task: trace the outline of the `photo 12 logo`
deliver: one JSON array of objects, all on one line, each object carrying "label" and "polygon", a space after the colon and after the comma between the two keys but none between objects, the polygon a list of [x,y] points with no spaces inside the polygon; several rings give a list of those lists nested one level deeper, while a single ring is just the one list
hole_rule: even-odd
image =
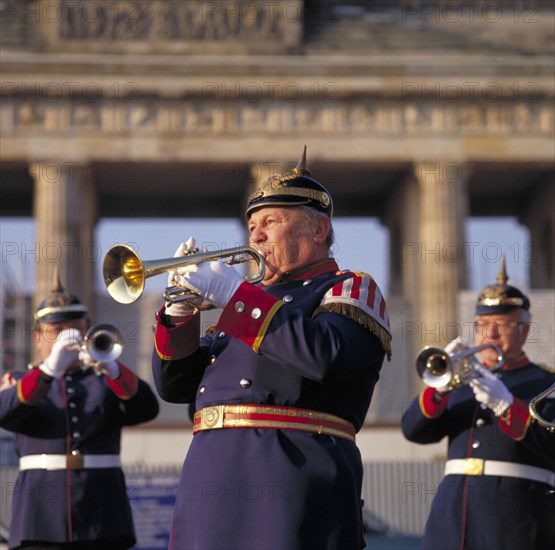
[{"label": "photo 12 logo", "polygon": [[429,1],[406,0],[401,2],[401,19],[403,23],[436,24],[449,24],[476,23],[482,22],[491,24],[498,23],[502,21],[527,24],[539,24],[539,7],[538,2],[530,1],[507,1],[501,0],[491,1],[475,0],[445,1],[441,0]]}]

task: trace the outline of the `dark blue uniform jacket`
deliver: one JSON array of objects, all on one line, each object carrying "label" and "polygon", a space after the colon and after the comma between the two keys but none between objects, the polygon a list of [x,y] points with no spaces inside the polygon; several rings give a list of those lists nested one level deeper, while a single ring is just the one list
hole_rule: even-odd
[{"label": "dark blue uniform jacket", "polygon": [[[121,364],[122,376],[116,381],[95,374],[92,369],[76,372],[52,383],[46,395],[33,405],[33,397],[38,387],[38,367],[27,373],[5,375],[3,388],[0,392],[0,426],[15,433],[15,449],[19,456],[43,454],[67,455],[75,451],[83,455],[119,454],[122,427],[147,421],[157,417],[159,406],[156,397],[148,385]],[[120,467],[94,469],[58,470],[35,469],[20,471],[14,488],[9,546],[14,547],[26,541],[74,542],[95,541],[107,548],[109,540],[128,547],[136,542],[124,475]]]},{"label": "dark blue uniform jacket", "polygon": [[[376,334],[352,318],[320,307],[332,303],[350,304],[387,328],[387,314],[381,293],[369,275],[337,271],[336,263],[330,260],[266,289],[244,282],[224,310],[217,326],[199,341],[198,315],[172,329],[158,323],[153,358],[154,377],[160,395],[170,402],[194,403],[197,410],[208,406],[226,404],[259,404],[307,409],[333,414],[351,422],[358,432],[363,424],[384,357],[384,350]],[[362,463],[356,444],[343,438],[288,429],[248,428],[225,428],[198,432],[194,437],[184,464],[174,515],[171,548],[175,550],[327,550],[357,550],[362,547],[361,501]]]},{"label": "dark blue uniform jacket", "polygon": [[[507,421],[497,418],[493,412],[478,405],[470,386],[463,386],[453,391],[450,397],[437,406],[432,400],[433,388],[427,388],[413,402],[402,418],[402,429],[406,438],[417,443],[435,443],[448,436],[448,459],[477,458],[523,464],[551,470],[555,469],[555,434],[532,420],[528,410],[528,402],[555,382],[555,375],[532,363],[524,356],[497,373],[514,397]],[[422,548],[442,550],[538,550],[555,547],[552,530],[553,518],[548,510],[553,505],[551,488],[546,484],[521,478],[501,476],[472,476],[453,474],[444,477],[435,494],[425,530]],[[555,400],[549,400],[543,414],[555,419]]]}]

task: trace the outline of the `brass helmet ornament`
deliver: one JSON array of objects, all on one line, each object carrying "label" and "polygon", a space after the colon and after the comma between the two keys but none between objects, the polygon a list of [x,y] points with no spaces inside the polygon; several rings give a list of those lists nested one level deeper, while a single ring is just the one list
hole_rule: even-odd
[{"label": "brass helmet ornament", "polygon": [[497,284],[486,286],[480,293],[476,305],[476,315],[501,314],[517,308],[521,308],[525,310],[529,310],[530,304],[529,298],[518,289],[507,284],[508,278],[505,265],[505,257],[502,256],[499,274],[497,276]]},{"label": "brass helmet ornament", "polygon": [[65,289],[60,282],[58,265],[54,269],[53,286],[50,295],[39,304],[35,313],[35,321],[43,323],[58,323],[87,317],[88,311],[86,305],[81,302],[78,297],[72,294]]},{"label": "brass helmet ornament", "polygon": [[307,166],[305,145],[302,158],[292,170],[283,174],[271,176],[264,181],[255,192],[250,195],[247,202],[246,216],[248,219],[254,210],[267,206],[308,206],[326,214],[331,218],[333,214],[333,202],[331,196],[325,187],[313,178],[311,173]]}]

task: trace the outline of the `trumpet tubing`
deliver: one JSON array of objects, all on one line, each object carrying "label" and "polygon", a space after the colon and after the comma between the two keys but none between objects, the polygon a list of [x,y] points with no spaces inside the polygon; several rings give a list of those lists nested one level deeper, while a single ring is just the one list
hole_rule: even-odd
[{"label": "trumpet tubing", "polygon": [[249,246],[236,247],[219,251],[194,253],[186,256],[163,259],[159,260],[143,261],[131,247],[119,244],[109,249],[104,259],[103,268],[104,283],[111,297],[118,302],[124,304],[130,304],[139,299],[144,290],[146,279],[182,267],[198,264],[203,262],[230,258],[226,263],[230,264],[248,262],[247,255],[258,264],[258,272],[247,280],[255,285],[263,279],[265,272],[264,258],[260,252]]},{"label": "trumpet tubing", "polygon": [[552,394],[555,394],[555,384],[554,384],[548,388],[532,399],[529,403],[529,410],[530,414],[535,421],[539,424],[546,429],[551,432],[555,432],[555,419],[548,420],[542,416],[538,410],[538,405],[542,402]]}]

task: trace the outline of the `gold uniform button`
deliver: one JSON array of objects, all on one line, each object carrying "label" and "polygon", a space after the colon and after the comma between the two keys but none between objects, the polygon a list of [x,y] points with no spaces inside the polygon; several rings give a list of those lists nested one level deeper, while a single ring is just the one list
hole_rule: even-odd
[{"label": "gold uniform button", "polygon": [[238,313],[243,313],[245,310],[245,304],[241,301],[239,301],[235,303],[235,311]]},{"label": "gold uniform button", "polygon": [[251,317],[256,320],[260,318],[262,314],[262,312],[260,308],[254,308],[251,313]]}]

